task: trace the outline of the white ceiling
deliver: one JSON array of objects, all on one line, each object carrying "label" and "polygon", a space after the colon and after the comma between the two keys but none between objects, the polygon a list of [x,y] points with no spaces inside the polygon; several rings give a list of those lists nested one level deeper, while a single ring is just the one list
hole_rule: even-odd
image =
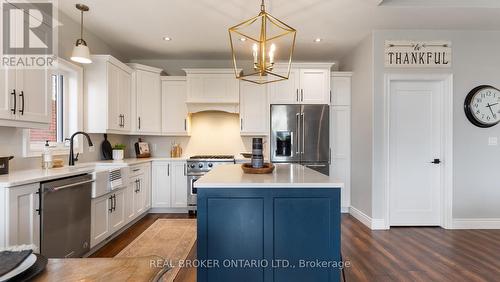
[{"label": "white ceiling", "polygon": [[[85,26],[104,41],[130,59],[229,59],[230,50],[227,28],[257,14],[259,10],[260,0],[96,0],[64,0],[58,2],[61,10],[75,20],[79,22],[79,12],[73,7],[77,3],[83,3],[90,6],[90,11],[85,14]],[[326,60],[333,61],[341,58],[372,30],[377,29],[457,29],[480,30],[500,30],[500,12],[498,0],[458,0],[463,4],[456,6],[456,0],[316,0],[266,0],[267,9],[271,14],[297,29],[297,44],[294,60]],[[312,42],[317,37],[324,39],[320,44]],[[166,36],[173,38],[169,43],[161,39]]]}]

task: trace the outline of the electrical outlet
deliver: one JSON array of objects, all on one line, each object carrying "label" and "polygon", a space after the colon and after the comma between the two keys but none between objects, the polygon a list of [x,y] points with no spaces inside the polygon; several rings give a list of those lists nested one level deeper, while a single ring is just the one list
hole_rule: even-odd
[{"label": "electrical outlet", "polygon": [[498,146],[498,137],[489,137],[488,141],[488,145],[491,146]]},{"label": "electrical outlet", "polygon": [[94,152],[95,150],[95,146],[89,146],[89,152]]},{"label": "electrical outlet", "polygon": [[152,144],[152,151],[155,152],[157,151],[157,144],[153,143],[155,144]]}]

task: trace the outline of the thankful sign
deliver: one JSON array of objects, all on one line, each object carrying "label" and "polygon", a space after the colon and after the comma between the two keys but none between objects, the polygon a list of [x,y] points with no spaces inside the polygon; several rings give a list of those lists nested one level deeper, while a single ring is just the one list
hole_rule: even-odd
[{"label": "thankful sign", "polygon": [[422,42],[412,41],[385,41],[385,67],[451,67],[451,42],[443,41],[431,41],[427,42],[423,41]]}]

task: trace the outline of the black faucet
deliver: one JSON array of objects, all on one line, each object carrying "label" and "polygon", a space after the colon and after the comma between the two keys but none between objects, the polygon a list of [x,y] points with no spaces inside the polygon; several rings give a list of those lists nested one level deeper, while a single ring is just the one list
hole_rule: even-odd
[{"label": "black faucet", "polygon": [[78,161],[78,157],[79,153],[78,152],[76,157],[75,158],[74,153],[74,138],[75,136],[80,134],[84,135],[87,139],[88,143],[90,147],[93,147],[93,144],[90,137],[87,133],[80,131],[76,132],[69,138],[67,138],[65,139],[70,141],[69,166],[73,166],[75,165],[75,161]]}]

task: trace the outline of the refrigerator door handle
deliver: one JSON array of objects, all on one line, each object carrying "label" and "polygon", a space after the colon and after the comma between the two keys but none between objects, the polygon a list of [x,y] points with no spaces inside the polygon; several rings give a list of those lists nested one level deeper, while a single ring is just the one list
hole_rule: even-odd
[{"label": "refrigerator door handle", "polygon": [[302,147],[301,153],[303,156],[305,149],[305,114],[303,113],[301,113],[302,119],[302,145],[301,143]]},{"label": "refrigerator door handle", "polygon": [[297,147],[296,154],[299,155],[301,151],[300,150],[300,141],[299,137],[301,132],[300,127],[300,113],[297,113],[296,116],[296,124],[298,135],[297,133],[296,139],[297,137],[297,141],[296,143]]}]

